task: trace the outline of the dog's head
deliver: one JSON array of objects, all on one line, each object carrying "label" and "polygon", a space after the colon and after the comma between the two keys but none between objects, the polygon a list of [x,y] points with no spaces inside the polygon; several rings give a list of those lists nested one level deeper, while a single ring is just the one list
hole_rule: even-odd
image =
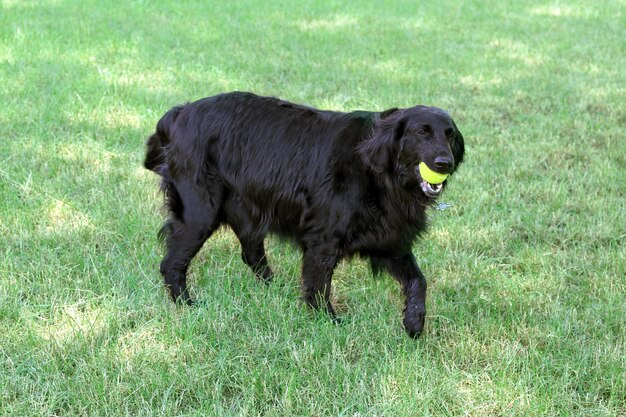
[{"label": "dog's head", "polygon": [[442,191],[448,179],[439,184],[432,184],[423,179],[418,165],[423,162],[432,170],[441,174],[452,174],[463,160],[464,152],[464,139],[454,122],[446,111],[433,107],[418,106],[406,109],[391,109],[376,115],[371,137],[362,144],[360,151],[369,167],[378,174],[395,175],[404,187],[418,187],[427,198],[436,198]]}]

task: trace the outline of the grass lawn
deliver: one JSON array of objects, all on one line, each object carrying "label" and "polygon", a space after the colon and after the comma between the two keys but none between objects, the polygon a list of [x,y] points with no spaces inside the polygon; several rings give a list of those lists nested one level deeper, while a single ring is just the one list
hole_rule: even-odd
[{"label": "grass lawn", "polygon": [[[626,46],[625,1],[350,1],[131,1],[1,0],[0,21],[0,416],[626,416]],[[371,278],[366,262],[355,258],[336,269],[333,299],[344,322],[338,327],[308,311],[299,301],[300,253],[273,238],[267,252],[277,276],[269,289],[257,283],[241,259],[233,233],[224,229],[209,240],[190,268],[192,293],[202,304],[194,308],[178,308],[167,300],[157,268],[162,254],[155,235],[163,220],[156,176],[142,168],[145,140],[162,114],[175,104],[230,90],[247,90],[333,110],[378,109],[427,103],[450,111],[466,139],[466,159],[441,200],[451,204],[448,210],[431,212],[431,233],[413,249],[429,283],[427,330],[417,342],[406,337],[401,324],[402,299],[396,281]]]}]

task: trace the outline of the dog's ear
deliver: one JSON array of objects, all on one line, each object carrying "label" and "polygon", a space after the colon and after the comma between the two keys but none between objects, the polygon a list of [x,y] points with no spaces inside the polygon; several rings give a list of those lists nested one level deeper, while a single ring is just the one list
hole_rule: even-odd
[{"label": "dog's ear", "polygon": [[374,118],[371,136],[363,142],[359,148],[359,152],[363,156],[366,163],[373,171],[380,174],[391,169],[396,158],[399,146],[399,142],[404,134],[405,127],[402,118],[403,112],[397,108],[393,108],[382,112]]},{"label": "dog's ear", "polygon": [[451,149],[455,162],[455,168],[459,166],[463,162],[464,154],[464,137],[458,129],[456,125],[452,122],[454,126],[456,133],[455,137],[451,144]]},{"label": "dog's ear", "polygon": [[389,116],[398,111],[400,109],[393,107],[395,108],[388,109],[380,113],[379,116],[380,119],[385,119]]}]

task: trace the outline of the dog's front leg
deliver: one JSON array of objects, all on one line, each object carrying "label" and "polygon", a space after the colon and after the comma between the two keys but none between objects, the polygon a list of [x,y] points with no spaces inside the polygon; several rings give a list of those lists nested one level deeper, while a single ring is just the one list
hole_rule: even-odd
[{"label": "dog's front leg", "polygon": [[425,321],[426,307],[425,303],[426,299],[427,284],[424,276],[420,270],[413,255],[409,253],[399,256],[394,256],[375,259],[375,263],[382,266],[397,280],[401,283],[406,300],[403,323],[408,335],[413,338],[417,337],[422,333]]},{"label": "dog's front leg", "polygon": [[329,246],[319,244],[306,246],[303,251],[302,282],[303,299],[308,305],[317,310],[326,311],[334,321],[339,321],[330,300],[332,275],[335,267],[338,261],[337,250],[329,250]]}]

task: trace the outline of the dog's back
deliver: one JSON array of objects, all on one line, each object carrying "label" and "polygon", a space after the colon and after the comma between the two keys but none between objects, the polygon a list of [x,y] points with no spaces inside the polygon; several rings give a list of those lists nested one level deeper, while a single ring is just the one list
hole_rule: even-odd
[{"label": "dog's back", "polygon": [[[305,207],[345,190],[348,178],[362,178],[366,167],[354,160],[354,150],[373,113],[362,112],[350,114],[318,110],[269,97],[260,97],[250,93],[234,92],[207,98],[170,109],[158,123],[156,131],[148,140],[145,167],[161,174],[169,205],[175,209],[182,204],[175,188],[176,179],[181,176],[198,178],[203,181],[214,176],[225,188],[226,195],[234,196],[251,216],[282,235],[299,234],[301,218]],[[362,172],[354,173],[355,168]]]}]

